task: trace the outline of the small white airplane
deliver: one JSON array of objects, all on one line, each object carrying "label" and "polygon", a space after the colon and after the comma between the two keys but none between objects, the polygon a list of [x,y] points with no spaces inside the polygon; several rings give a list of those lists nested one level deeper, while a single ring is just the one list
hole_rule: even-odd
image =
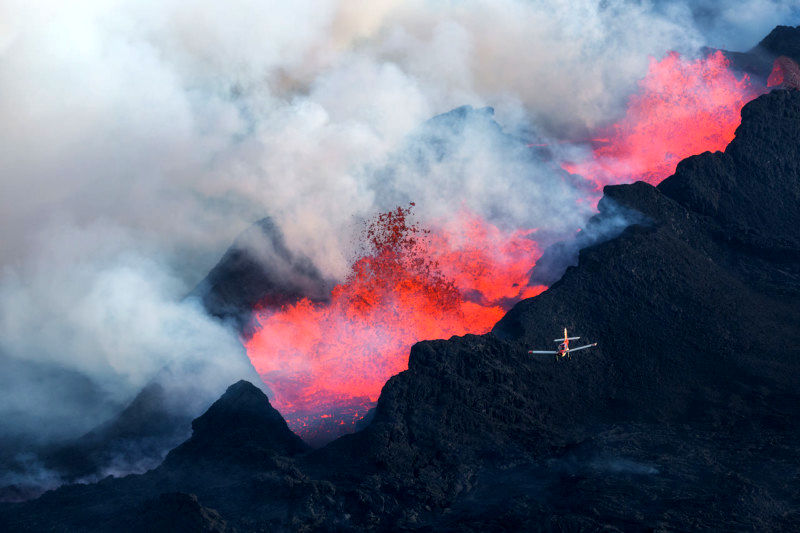
[{"label": "small white airplane", "polygon": [[559,343],[557,350],[538,351],[532,350],[527,352],[530,354],[553,354],[556,362],[561,358],[566,358],[567,360],[571,360],[571,353],[577,351],[597,346],[597,343],[589,344],[575,348],[569,348],[569,341],[578,339],[581,337],[568,337],[567,328],[564,328],[564,338],[554,339],[554,341]]}]

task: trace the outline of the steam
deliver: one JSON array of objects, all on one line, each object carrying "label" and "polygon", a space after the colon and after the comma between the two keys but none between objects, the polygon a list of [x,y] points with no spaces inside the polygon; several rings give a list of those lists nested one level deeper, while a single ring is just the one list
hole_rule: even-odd
[{"label": "steam", "polygon": [[[92,231],[66,226],[53,230],[37,242],[39,253],[25,273],[7,272],[0,287],[0,349],[6,365],[16,366],[16,372],[3,374],[2,420],[4,425],[34,433],[41,438],[58,438],[83,433],[131,399],[131,395],[154,379],[165,379],[170,389],[181,393],[183,408],[192,413],[221,393],[234,378],[255,376],[236,337],[206,315],[196,301],[181,301],[181,284],[148,255],[135,252],[136,243],[127,238],[124,230],[108,227]],[[182,382],[192,390],[174,389]],[[90,383],[82,383],[81,375],[91,377]],[[171,382],[177,372],[178,383]]]},{"label": "steam", "polygon": [[[186,390],[175,402],[195,413],[240,377],[257,380],[235,333],[207,317],[195,302],[182,300],[241,231],[268,214],[279,224],[292,251],[309,257],[327,278],[342,278],[352,257],[353,225],[381,210],[414,200],[421,218],[447,217],[462,206],[505,228],[537,228],[553,240],[572,234],[592,212],[579,202],[583,191],[566,183],[556,166],[523,150],[509,138],[537,141],[578,137],[620,115],[626,98],[647,69],[648,55],[660,57],[669,50],[692,54],[708,42],[706,31],[721,44],[747,47],[780,17],[785,24],[798,16],[794,1],[744,0],[698,10],[695,2],[468,0],[460,3],[341,0],[257,1],[179,1],[83,0],[78,2],[10,0],[0,4],[0,320],[0,434],[46,441],[79,435],[118,411],[149,381],[163,379]],[[463,105],[494,107],[494,116],[473,112],[462,129],[427,119]],[[426,140],[433,136],[454,147],[442,158]],[[739,12],[766,13],[755,25],[737,16]]]}]

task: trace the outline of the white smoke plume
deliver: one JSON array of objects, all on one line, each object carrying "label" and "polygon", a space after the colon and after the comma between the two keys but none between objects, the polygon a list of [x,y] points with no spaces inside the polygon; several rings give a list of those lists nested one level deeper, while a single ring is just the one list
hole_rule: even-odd
[{"label": "white smoke plume", "polygon": [[423,173],[409,154],[432,149],[408,141],[428,118],[462,105],[491,106],[505,133],[527,139],[575,138],[617,117],[651,57],[675,50],[692,55],[705,44],[748,48],[776,22],[797,23],[796,1],[743,0],[738,2],[696,2],[467,0],[461,2],[368,0],[229,1],[127,0],[3,0],[0,4],[0,278],[0,416],[6,432],[54,438],[80,434],[124,404],[165,367],[208,390],[207,401],[239,377],[252,375],[236,335],[205,316],[194,303],[182,300],[241,231],[268,214],[281,226],[289,246],[310,258],[327,277],[341,278],[348,268],[354,222],[406,201],[416,201],[421,217],[444,216],[463,206],[504,226],[544,228],[558,234],[578,228],[590,211],[575,205],[582,192],[566,184],[553,168],[501,143],[503,137],[479,120],[459,132],[454,155],[430,163]]},{"label": "white smoke plume", "polygon": [[[20,429],[43,438],[62,437],[88,430],[99,421],[97,417],[108,417],[153,378],[169,379],[176,374],[194,385],[182,399],[187,410],[203,409],[210,396],[221,394],[230,383],[244,377],[254,377],[242,348],[235,336],[205,314],[197,301],[182,301],[182,283],[169,275],[169,269],[153,260],[156,249],[143,254],[125,230],[109,226],[78,229],[63,223],[35,243],[40,252],[23,273],[8,269],[0,286],[0,351],[7,369],[16,369],[2,374],[2,423],[7,434]],[[67,369],[71,376],[61,380],[58,372],[42,369]],[[75,376],[87,376],[98,385],[96,390]],[[207,390],[209,395],[197,397],[197,392]],[[65,385],[77,390],[60,390]]]}]

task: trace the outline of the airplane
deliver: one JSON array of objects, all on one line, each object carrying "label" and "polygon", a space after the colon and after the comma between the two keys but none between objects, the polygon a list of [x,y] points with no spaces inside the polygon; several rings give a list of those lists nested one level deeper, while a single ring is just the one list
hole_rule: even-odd
[{"label": "airplane", "polygon": [[575,348],[569,348],[569,341],[578,339],[581,337],[569,337],[568,335],[567,328],[564,328],[564,338],[554,339],[554,342],[560,343],[556,351],[539,351],[531,350],[527,352],[530,354],[554,354],[554,360],[557,361],[561,358],[566,358],[567,360],[571,360],[571,353],[575,351],[581,350],[597,346],[597,343],[589,344]]}]

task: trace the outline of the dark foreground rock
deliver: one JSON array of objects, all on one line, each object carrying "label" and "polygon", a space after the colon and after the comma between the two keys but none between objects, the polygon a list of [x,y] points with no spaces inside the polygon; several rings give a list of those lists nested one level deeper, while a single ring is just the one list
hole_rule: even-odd
[{"label": "dark foreground rock", "polygon": [[[599,218],[624,208],[641,216],[618,236],[580,251],[579,262],[540,296],[518,303],[489,334],[417,343],[411,350],[408,369],[387,381],[371,423],[361,432],[340,438],[320,450],[305,451],[255,387],[239,382],[193,424],[193,438],[174,450],[163,464],[147,474],[62,487],[30,502],[0,506],[0,529],[11,531],[142,531],[142,517],[152,516],[152,524],[187,523],[230,531],[409,529],[466,531],[541,530],[723,530],[796,531],[800,524],[800,164],[800,92],[775,91],[745,106],[737,136],[724,153],[708,153],[687,159],[658,188],[643,183],[606,187]],[[526,354],[529,348],[549,346],[562,327],[600,345],[562,363]]]},{"label": "dark foreground rock", "polygon": [[186,465],[190,468],[198,461],[210,461],[215,463],[224,460],[249,465],[274,455],[292,456],[310,449],[298,436],[291,432],[282,416],[270,404],[265,394],[249,382],[242,380],[228,388],[224,395],[203,414],[192,422],[193,432],[191,438],[170,452],[164,463],[169,466]]},{"label": "dark foreground rock", "polygon": [[148,501],[139,508],[140,513],[129,526],[140,531],[172,533],[225,533],[228,529],[226,524],[215,510],[205,508],[199,504],[196,495],[177,493],[166,493]]}]

